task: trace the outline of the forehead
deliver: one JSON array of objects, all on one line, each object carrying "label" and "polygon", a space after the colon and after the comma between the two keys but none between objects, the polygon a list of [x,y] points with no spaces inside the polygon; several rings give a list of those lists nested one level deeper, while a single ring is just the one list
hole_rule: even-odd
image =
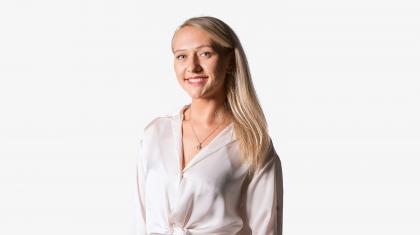
[{"label": "forehead", "polygon": [[187,26],[178,30],[175,34],[173,38],[173,49],[174,51],[179,50],[188,50],[196,48],[200,46],[206,45],[207,46],[214,46],[214,43],[209,34],[205,31],[194,27],[188,26]]}]

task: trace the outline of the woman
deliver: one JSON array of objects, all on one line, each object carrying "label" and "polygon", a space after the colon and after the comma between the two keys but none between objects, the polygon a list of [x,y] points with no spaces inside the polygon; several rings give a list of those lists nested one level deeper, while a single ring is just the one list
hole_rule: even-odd
[{"label": "woman", "polygon": [[282,201],[283,193],[281,165],[268,133],[266,121],[254,90],[246,58],[239,39],[230,27],[220,20],[212,16],[188,18],[175,32],[172,39],[172,50],[174,54],[174,69],[179,83],[192,99],[190,104],[184,105],[171,114],[155,118],[144,128],[137,165],[137,215],[138,229],[137,234],[210,235],[237,235],[241,234],[264,235],[280,235],[282,231]]}]

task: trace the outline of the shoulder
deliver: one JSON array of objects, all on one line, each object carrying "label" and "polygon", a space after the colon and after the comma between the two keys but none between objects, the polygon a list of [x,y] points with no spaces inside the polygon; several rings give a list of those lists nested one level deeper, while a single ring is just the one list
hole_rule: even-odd
[{"label": "shoulder", "polygon": [[274,145],[273,141],[270,136],[269,138],[269,141],[266,152],[265,157],[261,166],[261,167],[257,170],[262,172],[274,167],[277,168],[280,166],[281,168],[281,162]]},{"label": "shoulder", "polygon": [[144,137],[151,134],[152,133],[158,133],[160,132],[170,130],[167,128],[171,128],[175,123],[178,119],[179,115],[178,114],[179,109],[174,109],[164,113],[163,113],[146,122],[146,124],[141,131],[141,136]]}]

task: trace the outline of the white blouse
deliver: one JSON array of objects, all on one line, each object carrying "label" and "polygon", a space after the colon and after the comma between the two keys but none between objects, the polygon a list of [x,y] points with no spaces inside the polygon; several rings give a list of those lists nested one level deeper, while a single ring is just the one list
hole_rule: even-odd
[{"label": "white blouse", "polygon": [[269,159],[263,168],[253,174],[252,178],[247,176],[248,165],[239,161],[239,145],[235,137],[232,122],[220,132],[190,160],[183,170],[181,170],[182,154],[182,130],[183,110],[191,104],[181,106],[175,113],[155,118],[144,128],[141,139],[137,164],[137,193],[135,209],[136,213],[136,235],[243,235],[247,234],[258,235],[282,235],[282,212],[283,192],[281,163],[271,143]]}]

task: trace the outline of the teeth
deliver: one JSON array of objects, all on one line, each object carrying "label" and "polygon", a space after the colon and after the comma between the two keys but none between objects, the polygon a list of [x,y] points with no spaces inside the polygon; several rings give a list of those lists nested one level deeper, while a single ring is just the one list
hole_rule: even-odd
[{"label": "teeth", "polygon": [[199,82],[206,79],[207,78],[196,78],[192,79],[187,79],[191,82]]}]

